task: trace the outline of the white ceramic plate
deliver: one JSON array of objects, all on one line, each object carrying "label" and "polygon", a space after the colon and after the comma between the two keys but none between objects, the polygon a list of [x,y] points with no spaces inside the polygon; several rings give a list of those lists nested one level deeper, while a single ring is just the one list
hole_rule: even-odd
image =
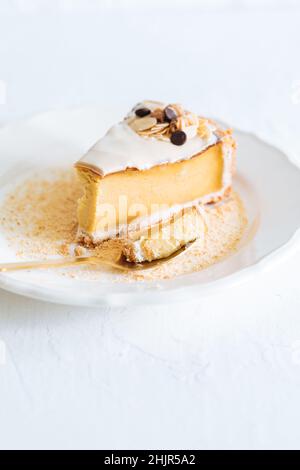
[{"label": "white ceramic plate", "polygon": [[[242,196],[248,212],[249,226],[237,252],[226,259],[200,272],[182,276],[169,280],[149,282],[121,283],[63,278],[52,271],[37,271],[0,274],[0,287],[7,290],[30,297],[63,304],[96,306],[105,305],[122,305],[184,300],[193,296],[207,295],[219,289],[228,287],[245,280],[256,273],[269,267],[276,261],[281,259],[293,249],[300,240],[300,171],[282,152],[252,135],[237,130],[235,134],[239,144],[238,153],[238,171],[235,186]],[[0,199],[17,178],[29,170],[44,165],[65,163],[70,165],[79,158],[114,121],[119,118],[118,113],[114,113],[98,108],[86,108],[59,112],[50,112],[4,128],[0,130],[0,178],[1,186]],[[16,255],[10,250],[0,228],[0,260],[4,262],[16,260]]]}]

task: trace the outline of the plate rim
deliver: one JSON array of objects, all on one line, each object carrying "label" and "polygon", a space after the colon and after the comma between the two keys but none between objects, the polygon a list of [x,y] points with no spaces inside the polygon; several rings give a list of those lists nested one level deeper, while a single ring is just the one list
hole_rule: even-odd
[{"label": "plate rim", "polygon": [[[166,299],[170,303],[186,300],[187,296],[197,290],[198,297],[205,297],[245,282],[257,274],[265,272],[277,263],[282,262],[291,255],[300,243],[300,222],[299,225],[287,241],[253,263],[218,279],[197,284],[193,283],[187,286],[167,286],[173,279],[146,281],[135,281],[135,285],[145,287],[135,292],[116,292],[100,297],[92,297],[91,294],[76,297],[72,299],[63,292],[46,287],[43,290],[30,281],[17,280],[8,276],[4,273],[0,273],[0,288],[9,292],[42,301],[58,304],[91,307],[137,305],[146,303],[155,304],[161,303]],[[295,154],[280,145],[274,144],[258,133],[235,126],[234,129],[278,151],[297,172],[300,179],[300,166]],[[53,113],[53,110],[48,112],[36,114],[28,119],[24,119],[1,127],[0,131],[5,128],[10,128],[32,120],[42,115]],[[166,288],[159,288],[162,283]],[[64,111],[73,111],[74,107],[70,109]],[[179,279],[186,275],[180,275]],[[155,289],[155,295],[151,295]],[[184,289],[184,296],[181,295]]]}]

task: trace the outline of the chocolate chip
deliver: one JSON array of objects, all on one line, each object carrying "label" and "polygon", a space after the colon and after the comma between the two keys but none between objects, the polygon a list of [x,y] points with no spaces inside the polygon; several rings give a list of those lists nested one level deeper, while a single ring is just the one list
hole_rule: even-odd
[{"label": "chocolate chip", "polygon": [[151,110],[147,108],[143,107],[145,108],[140,108],[136,110],[135,111],[136,116],[141,117],[141,118],[146,116],[150,114],[151,114]]},{"label": "chocolate chip", "polygon": [[171,122],[172,120],[177,118],[177,114],[175,110],[170,107],[166,107],[164,111],[165,113],[165,119],[167,122]]},{"label": "chocolate chip", "polygon": [[186,133],[180,130],[177,130],[172,134],[170,139],[173,144],[179,146],[184,144],[187,138]]}]

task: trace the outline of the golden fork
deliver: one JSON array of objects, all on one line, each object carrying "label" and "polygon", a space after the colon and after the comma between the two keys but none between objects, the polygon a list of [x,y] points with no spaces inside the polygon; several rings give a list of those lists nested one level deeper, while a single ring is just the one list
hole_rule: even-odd
[{"label": "golden fork", "polygon": [[194,242],[192,242],[182,247],[166,258],[162,259],[154,260],[150,262],[146,261],[142,263],[135,263],[129,262],[122,256],[115,262],[107,259],[95,256],[88,256],[72,257],[39,261],[6,263],[0,264],[0,272],[5,272],[23,270],[55,268],[84,265],[105,265],[124,271],[133,271],[149,269],[155,266],[163,264],[185,252]]}]

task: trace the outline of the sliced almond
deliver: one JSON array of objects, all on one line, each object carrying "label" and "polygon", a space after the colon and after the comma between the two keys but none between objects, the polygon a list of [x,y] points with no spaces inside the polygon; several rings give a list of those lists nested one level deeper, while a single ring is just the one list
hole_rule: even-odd
[{"label": "sliced almond", "polygon": [[165,133],[168,129],[168,123],[164,123],[166,124],[158,124],[149,129],[143,131],[139,131],[139,134],[142,135],[156,135]]},{"label": "sliced almond", "polygon": [[185,131],[186,127],[188,126],[187,121],[185,117],[186,116],[181,116],[177,118],[176,123],[177,129],[180,130]]},{"label": "sliced almond", "polygon": [[134,121],[130,123],[131,128],[135,131],[137,132],[146,130],[151,128],[157,124],[157,122],[156,118],[148,116],[144,117],[135,119]]},{"label": "sliced almond", "polygon": [[183,115],[184,114],[184,110],[182,106],[180,104],[174,103],[176,104],[169,104],[168,107],[172,108],[176,113],[178,117]]},{"label": "sliced almond", "polygon": [[156,107],[163,108],[165,107],[165,104],[163,102],[151,100],[145,100],[144,99],[143,104],[151,109],[158,108]]},{"label": "sliced almond", "polygon": [[169,123],[157,123],[156,125],[151,128],[151,131],[158,132],[156,131],[161,131],[165,129],[169,126]]}]

